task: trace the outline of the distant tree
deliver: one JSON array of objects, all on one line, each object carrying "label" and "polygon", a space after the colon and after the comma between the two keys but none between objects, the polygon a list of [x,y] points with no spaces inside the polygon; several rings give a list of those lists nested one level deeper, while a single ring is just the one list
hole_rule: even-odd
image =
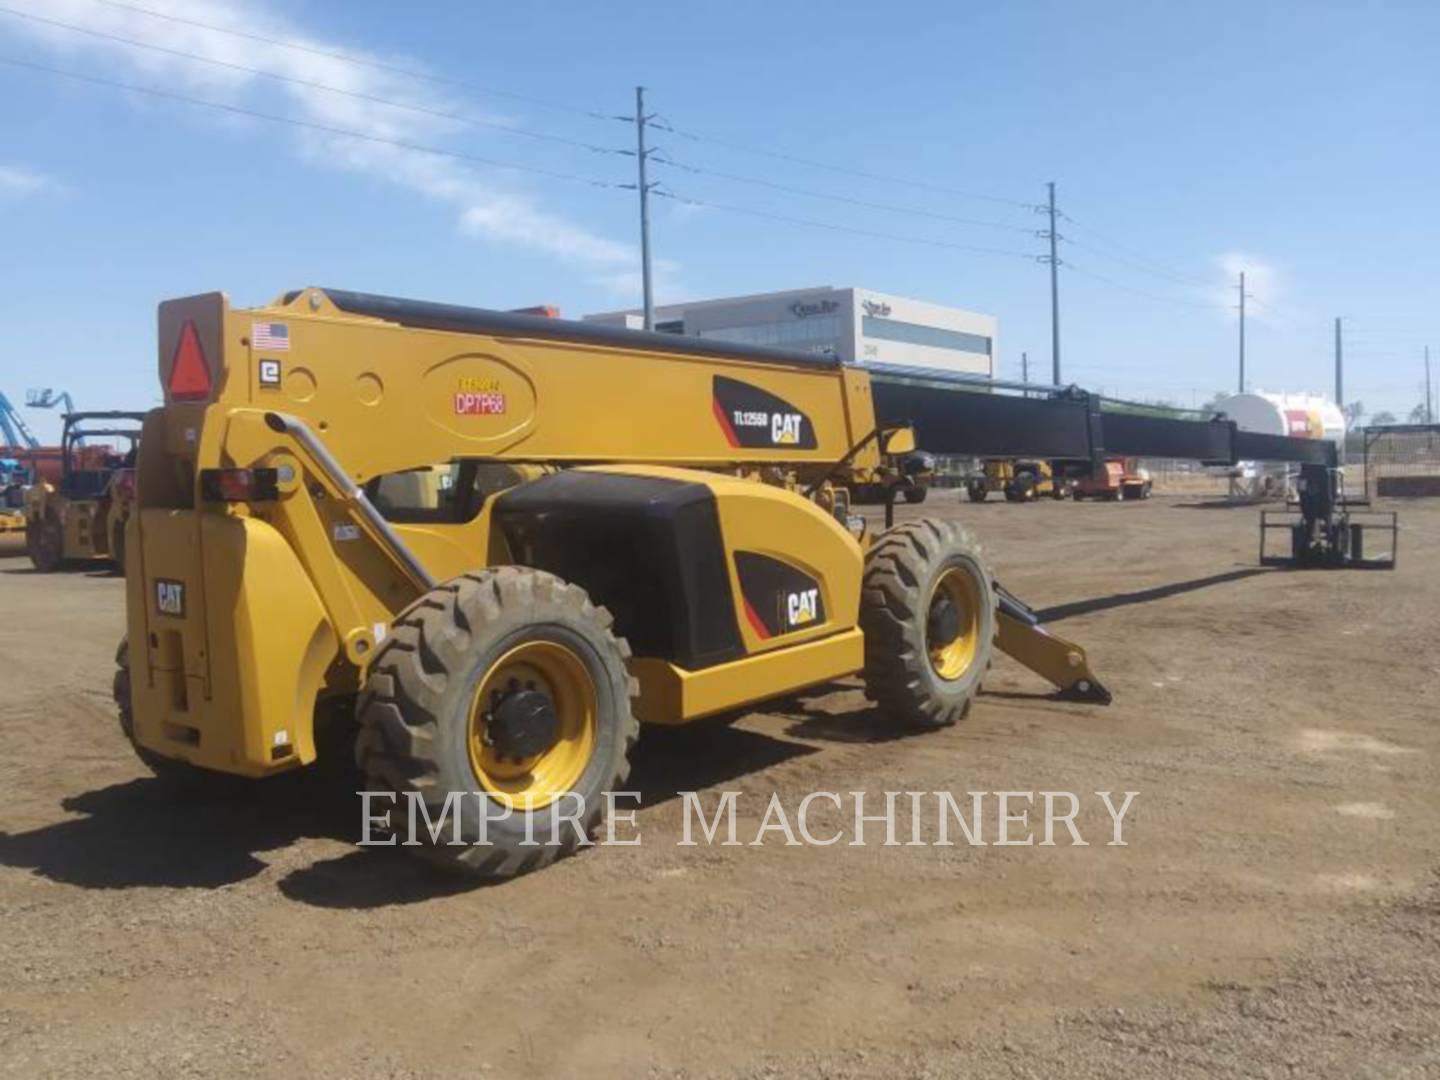
[{"label": "distant tree", "polygon": [[1232,396],[1230,392],[1221,390],[1217,390],[1212,394],[1210,398],[1199,407],[1200,411],[1208,414],[1216,412],[1220,403],[1225,399]]},{"label": "distant tree", "polygon": [[1426,404],[1422,402],[1414,407],[1409,414],[1409,422],[1416,424],[1428,423],[1428,409]]},{"label": "distant tree", "polygon": [[1356,401],[1344,405],[1343,412],[1346,421],[1347,427],[1352,429],[1358,426],[1360,422],[1366,414],[1366,409],[1362,402]]},{"label": "distant tree", "polygon": [[1388,411],[1383,410],[1371,415],[1370,420],[1371,426],[1381,426],[1390,425],[1396,423],[1396,418],[1394,414]]}]

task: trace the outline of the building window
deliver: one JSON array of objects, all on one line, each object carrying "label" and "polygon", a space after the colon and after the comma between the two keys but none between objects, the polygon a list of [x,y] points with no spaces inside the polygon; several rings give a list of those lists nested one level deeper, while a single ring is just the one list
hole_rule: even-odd
[{"label": "building window", "polygon": [[754,345],[788,348],[798,348],[817,351],[814,347],[818,342],[833,346],[837,344],[840,333],[840,319],[838,315],[790,319],[785,321],[750,325],[700,329],[697,334],[703,338]]},{"label": "building window", "polygon": [[992,347],[992,339],[986,336],[867,315],[862,317],[862,333],[864,337],[953,350],[990,356]]}]

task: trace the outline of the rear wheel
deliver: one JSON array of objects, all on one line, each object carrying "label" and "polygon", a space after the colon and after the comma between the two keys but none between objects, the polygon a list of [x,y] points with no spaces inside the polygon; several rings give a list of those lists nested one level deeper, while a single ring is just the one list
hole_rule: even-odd
[{"label": "rear wheel", "polygon": [[[572,851],[600,825],[607,792],[618,790],[629,774],[628,756],[639,731],[629,703],[636,688],[626,669],[628,645],[612,633],[610,613],[592,603],[583,589],[539,570],[505,567],[461,576],[431,590],[402,613],[373,663],[357,709],[361,727],[355,754],[370,790],[395,792],[391,826],[406,841],[412,831],[421,845],[413,850],[449,868],[481,877],[505,878],[549,864]],[[433,823],[445,821],[432,838],[417,803]]]},{"label": "rear wheel", "polygon": [[865,681],[867,695],[899,722],[918,729],[951,726],[966,715],[990,664],[995,633],[997,596],[978,544],[968,531],[952,522],[928,519],[902,525],[881,535],[867,556],[859,618],[865,638]]},{"label": "rear wheel", "polygon": [[988,494],[988,487],[984,482],[972,481],[966,485],[967,496],[971,502],[984,502]]},{"label": "rear wheel", "polygon": [[58,569],[63,561],[63,533],[60,523],[48,514],[37,522],[27,523],[26,534],[27,552],[34,566],[38,571],[46,573],[53,572]]}]

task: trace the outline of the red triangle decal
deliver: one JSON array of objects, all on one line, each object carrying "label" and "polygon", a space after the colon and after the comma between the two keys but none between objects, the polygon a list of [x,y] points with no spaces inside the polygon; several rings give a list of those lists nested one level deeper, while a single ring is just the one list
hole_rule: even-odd
[{"label": "red triangle decal", "polygon": [[209,397],[211,389],[211,375],[193,321],[187,320],[183,325],[173,359],[168,382],[168,391],[171,398],[178,401],[203,400]]}]

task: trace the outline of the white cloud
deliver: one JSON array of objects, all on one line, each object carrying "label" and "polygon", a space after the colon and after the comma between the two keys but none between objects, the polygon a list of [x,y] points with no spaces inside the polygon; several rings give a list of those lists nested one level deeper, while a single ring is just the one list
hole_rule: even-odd
[{"label": "white cloud", "polygon": [[40,193],[59,190],[61,185],[53,178],[24,167],[8,165],[0,165],[0,198],[19,198]]},{"label": "white cloud", "polygon": [[1225,277],[1209,292],[1209,297],[1229,310],[1232,318],[1238,318],[1238,286],[1240,273],[1245,272],[1245,290],[1247,294],[1247,321],[1253,318],[1256,322],[1284,321],[1286,282],[1283,274],[1274,264],[1253,255],[1239,252],[1229,252],[1216,257],[1214,261]]},{"label": "white cloud", "polygon": [[[9,0],[12,5],[42,17],[220,62],[430,110],[422,113],[213,64],[202,63],[24,19],[7,18],[0,24],[90,71],[129,77],[142,84],[396,141],[442,147],[456,131],[476,132],[471,126],[432,113],[443,112],[480,118],[473,106],[452,101],[409,78],[325,56],[262,43],[87,0]],[[511,174],[404,147],[301,129],[294,136],[295,153],[310,164],[373,176],[453,209],[460,231],[497,243],[538,252],[578,265],[597,279],[608,280],[632,267],[639,257],[632,246],[611,240],[538,205],[534,196],[516,188]],[[247,0],[149,0],[156,10],[184,19],[278,39],[307,48],[411,68],[417,65],[354,50],[307,34],[275,12]],[[23,185],[23,170],[13,182],[0,171],[0,195]],[[524,153],[496,147],[495,157],[524,159]]]},{"label": "white cloud", "polygon": [[[673,303],[680,294],[679,264],[671,260],[658,258],[652,260],[652,286],[656,304]],[[625,270],[602,276],[597,281],[606,292],[618,301],[633,301],[643,293],[643,276],[638,266],[632,270]]]}]

